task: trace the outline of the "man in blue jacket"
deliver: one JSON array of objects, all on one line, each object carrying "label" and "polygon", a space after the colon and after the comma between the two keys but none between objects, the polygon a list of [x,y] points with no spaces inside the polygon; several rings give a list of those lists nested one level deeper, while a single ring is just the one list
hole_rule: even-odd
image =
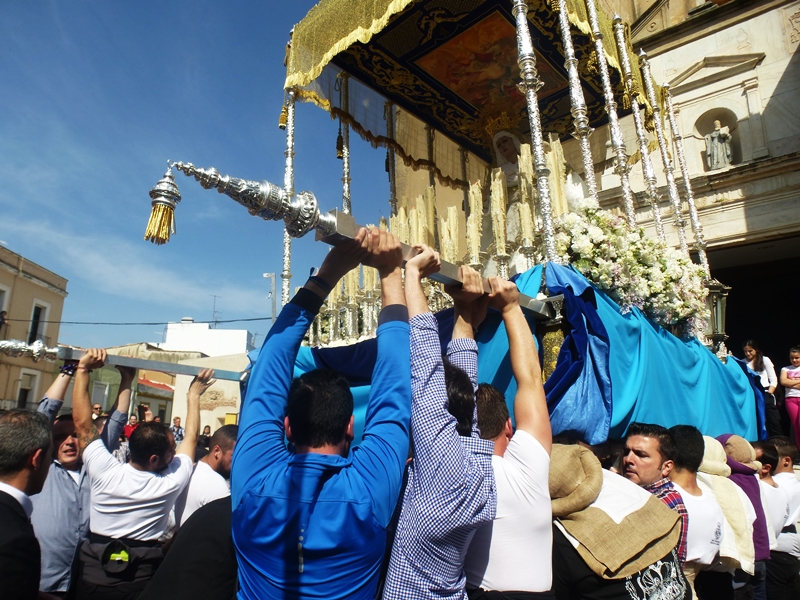
[{"label": "man in blue jacket", "polygon": [[[386,531],[398,498],[408,449],[411,392],[408,313],[403,292],[401,273],[402,251],[396,236],[381,230],[360,230],[355,240],[332,248],[319,270],[284,308],[270,331],[253,369],[241,413],[239,438],[233,455],[232,476],[233,535],[239,566],[240,598],[374,598],[386,543]],[[353,450],[353,400],[346,378],[334,371],[312,371],[292,380],[298,348],[327,295],[345,274],[360,263],[377,268],[381,280],[382,306],[377,333],[377,353],[362,443]],[[292,443],[293,451],[286,448],[285,437]]]}]

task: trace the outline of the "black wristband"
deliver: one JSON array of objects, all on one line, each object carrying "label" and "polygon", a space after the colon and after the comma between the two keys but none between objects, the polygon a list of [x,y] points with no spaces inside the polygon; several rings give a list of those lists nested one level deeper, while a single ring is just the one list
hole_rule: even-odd
[{"label": "black wristband", "polygon": [[70,376],[74,376],[76,369],[77,371],[78,363],[72,363],[70,364],[65,364],[59,368],[60,373]]},{"label": "black wristband", "polygon": [[327,283],[324,279],[316,275],[313,275],[308,278],[308,281],[312,282],[322,289],[328,293],[332,292],[332,286]]}]

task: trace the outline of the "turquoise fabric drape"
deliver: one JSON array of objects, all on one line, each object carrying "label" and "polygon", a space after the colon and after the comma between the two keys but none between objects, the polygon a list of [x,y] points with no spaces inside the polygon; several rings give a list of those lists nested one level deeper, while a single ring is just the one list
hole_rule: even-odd
[{"label": "turquoise fabric drape", "polygon": [[[616,303],[595,288],[598,312],[607,330],[610,343],[609,365],[612,384],[612,411],[610,437],[621,438],[632,421],[661,424],[666,427],[678,424],[693,424],[705,435],[715,437],[724,433],[734,433],[750,440],[758,439],[756,398],[747,376],[733,360],[724,365],[696,339],[682,340],[652,323],[636,308],[624,315]],[[573,268],[557,266],[548,269],[548,286],[551,276],[556,280],[568,280],[575,286],[592,285]]]},{"label": "turquoise fabric drape", "polygon": [[[547,289],[564,293],[566,304],[564,311],[570,325],[556,369],[545,386],[554,434],[568,432],[590,443],[599,443],[609,438],[621,438],[632,421],[655,423],[668,427],[678,424],[692,424],[711,437],[731,432],[753,441],[764,435],[757,411],[763,416],[763,397],[756,393],[750,375],[733,359],[724,364],[696,340],[682,340],[649,321],[637,308],[623,314],[620,307],[572,267],[548,263],[546,269]],[[357,440],[361,437],[369,387],[360,383],[368,381],[371,370],[371,348],[369,340],[355,348],[300,349],[294,375],[316,368],[336,368],[360,384],[353,386]],[[504,392],[511,412],[516,385],[511,374],[507,337],[500,315],[490,314],[477,335],[479,354],[479,381],[491,383]],[[517,286],[528,295],[535,296],[541,287],[542,268],[541,264],[516,278]],[[452,310],[437,314],[444,347],[452,332]],[[531,330],[535,332],[535,322],[530,320]]]}]

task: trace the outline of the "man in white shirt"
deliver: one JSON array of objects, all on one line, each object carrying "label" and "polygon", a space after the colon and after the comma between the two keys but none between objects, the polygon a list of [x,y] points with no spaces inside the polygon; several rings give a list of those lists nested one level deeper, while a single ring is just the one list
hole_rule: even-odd
[{"label": "man in white shirt", "polygon": [[478,424],[482,438],[495,442],[492,463],[497,489],[497,510],[495,520],[483,525],[476,531],[466,556],[465,571],[469,599],[503,598],[503,592],[514,592],[514,599],[549,591],[552,585],[552,515],[548,481],[552,435],[536,345],[519,303],[519,293],[514,283],[493,276],[490,280],[492,292],[490,306],[501,310],[509,343],[512,371],[517,384],[514,407],[517,430],[513,431],[503,394],[490,386],[479,386],[477,397]]},{"label": "man in white shirt", "polygon": [[79,548],[80,572],[77,597],[110,595],[114,597],[134,596],[144,588],[164,556],[158,541],[169,526],[170,515],[178,496],[190,480],[194,455],[200,425],[199,410],[199,396],[213,384],[213,371],[205,368],[191,383],[187,397],[187,429],[185,438],[176,451],[173,435],[163,424],[152,422],[141,423],[130,437],[130,461],[124,465],[118,462],[102,442],[91,418],[91,405],[88,390],[89,374],[92,369],[102,367],[106,357],[105,351],[92,349],[81,358],[76,372],[73,396],[73,417],[86,471],[91,482],[90,536]]},{"label": "man in white shirt", "polygon": [[43,488],[52,460],[53,447],[49,421],[45,415],[20,409],[0,413],[0,594],[3,598],[34,599],[39,595],[40,569],[40,548],[30,521],[33,506],[29,496],[39,493]]},{"label": "man in white shirt", "polygon": [[191,515],[201,507],[213,501],[230,495],[230,489],[227,481],[230,476],[232,457],[238,434],[238,425],[225,425],[216,431],[211,438],[209,444],[209,453],[197,462],[189,483],[179,497],[175,509],[177,523],[182,526]]},{"label": "man in white shirt", "polygon": [[757,460],[762,466],[758,474],[763,507],[768,524],[775,540],[771,540],[771,550],[775,550],[775,542],[785,526],[789,525],[790,512],[790,506],[788,493],[774,481],[773,475],[779,462],[779,455],[775,445],[767,441],[758,441],[751,444],[755,451]]},{"label": "man in white shirt", "polygon": [[725,572],[703,570],[717,562],[723,537],[724,523],[724,513],[710,489],[703,489],[697,479],[697,472],[703,460],[705,445],[702,434],[695,427],[688,425],[679,425],[668,429],[674,441],[674,452],[673,467],[668,475],[675,488],[680,494],[688,514],[688,524],[686,540],[687,550],[684,571],[700,596],[704,583],[714,587],[721,586],[730,589],[731,583],[731,573]]},{"label": "man in white shirt", "polygon": [[800,534],[798,534],[796,525],[800,516],[800,483],[794,474],[793,465],[798,462],[798,447],[786,437],[778,436],[769,439],[775,446],[779,455],[778,464],[773,474],[773,480],[788,494],[790,512],[786,525],[776,539],[776,547],[771,552],[771,560],[767,562],[767,594],[770,599],[794,598],[800,570]]}]

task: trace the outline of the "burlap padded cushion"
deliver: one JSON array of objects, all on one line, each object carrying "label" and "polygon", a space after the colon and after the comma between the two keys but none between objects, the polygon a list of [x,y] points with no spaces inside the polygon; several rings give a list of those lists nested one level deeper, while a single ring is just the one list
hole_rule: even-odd
[{"label": "burlap padded cushion", "polygon": [[604,511],[590,507],[561,520],[563,527],[581,543],[577,550],[591,570],[605,579],[621,579],[636,573],[666,556],[677,546],[680,534],[680,519],[678,513],[668,508],[661,500],[652,495],[641,509],[630,514],[618,524]]},{"label": "burlap padded cushion", "polygon": [[603,484],[602,468],[599,461],[590,450],[577,445],[570,445],[554,444],[552,448],[549,475],[549,486],[553,518],[562,517],[584,509],[597,499]]}]

